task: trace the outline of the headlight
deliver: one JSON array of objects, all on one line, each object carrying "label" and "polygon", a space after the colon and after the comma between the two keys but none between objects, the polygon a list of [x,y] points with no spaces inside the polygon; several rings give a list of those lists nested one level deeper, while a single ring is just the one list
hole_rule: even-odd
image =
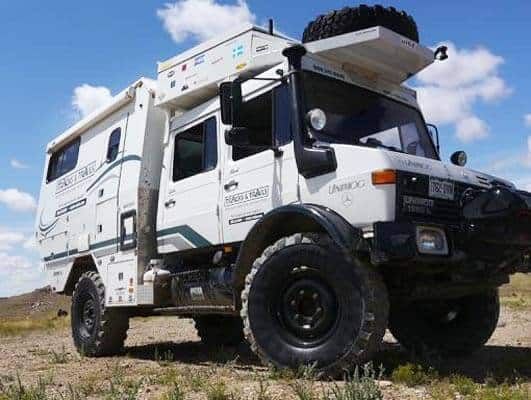
[{"label": "headlight", "polygon": [[448,245],[445,232],[441,229],[432,227],[417,226],[416,237],[418,251],[423,254],[442,255],[449,255]]},{"label": "headlight", "polygon": [[316,131],[320,131],[324,129],[327,123],[327,119],[326,114],[323,110],[317,108],[308,112],[307,117],[308,122],[311,127]]}]

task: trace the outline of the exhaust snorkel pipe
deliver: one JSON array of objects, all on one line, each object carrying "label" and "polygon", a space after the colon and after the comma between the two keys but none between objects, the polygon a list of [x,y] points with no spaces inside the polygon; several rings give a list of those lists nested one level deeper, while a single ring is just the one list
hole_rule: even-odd
[{"label": "exhaust snorkel pipe", "polygon": [[298,169],[300,174],[307,178],[311,178],[332,172],[337,169],[337,162],[334,150],[328,147],[313,147],[311,143],[310,138],[307,134],[304,102],[302,76],[302,59],[307,53],[305,46],[297,44],[284,49],[282,53],[288,60],[290,68],[289,75],[289,87],[291,99],[292,114],[292,125],[294,133],[295,156]]}]

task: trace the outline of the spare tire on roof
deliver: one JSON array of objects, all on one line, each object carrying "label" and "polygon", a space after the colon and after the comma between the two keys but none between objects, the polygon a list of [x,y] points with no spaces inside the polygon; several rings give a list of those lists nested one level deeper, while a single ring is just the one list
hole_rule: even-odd
[{"label": "spare tire on roof", "polygon": [[357,7],[346,7],[340,10],[333,11],[325,15],[321,15],[313,21],[309,23],[303,34],[303,43],[310,42],[365,29],[376,26],[382,26],[391,30],[416,42],[419,42],[419,34],[417,25],[412,16],[403,11],[396,10],[394,7],[385,7],[378,5],[373,6],[361,5]]}]

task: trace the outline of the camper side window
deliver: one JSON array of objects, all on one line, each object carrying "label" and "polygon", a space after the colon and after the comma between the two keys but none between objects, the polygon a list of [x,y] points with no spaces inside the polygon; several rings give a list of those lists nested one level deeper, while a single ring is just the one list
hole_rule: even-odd
[{"label": "camper side window", "polygon": [[111,134],[109,140],[107,152],[107,162],[111,162],[115,161],[118,155],[121,139],[121,128],[116,128]]},{"label": "camper side window", "polygon": [[175,182],[216,168],[218,159],[217,138],[217,126],[216,119],[213,117],[204,122],[176,135],[175,142],[173,169],[173,181]]},{"label": "camper side window", "polygon": [[81,138],[78,138],[52,154],[49,163],[47,174],[47,184],[55,180],[73,170],[74,170],[77,165]]}]

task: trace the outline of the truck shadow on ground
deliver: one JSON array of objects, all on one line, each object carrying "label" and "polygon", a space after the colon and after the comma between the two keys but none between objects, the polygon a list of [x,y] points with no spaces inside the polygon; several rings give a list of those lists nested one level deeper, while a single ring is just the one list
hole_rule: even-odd
[{"label": "truck shadow on ground", "polygon": [[148,360],[160,362],[174,362],[182,364],[205,365],[215,365],[224,366],[228,365],[240,369],[255,369],[262,366],[258,358],[245,343],[237,346],[221,346],[221,347],[206,345],[200,342],[164,342],[132,347],[127,347],[125,351],[129,357],[144,360]]},{"label": "truck shadow on ground", "polygon": [[526,381],[531,380],[531,348],[510,346],[487,345],[477,352],[465,358],[445,359],[434,357],[417,357],[407,353],[396,343],[385,343],[383,348],[374,361],[375,365],[382,365],[388,375],[399,366],[408,363],[420,364],[427,371],[431,370],[441,377],[448,377],[454,375],[466,376],[478,383],[484,383],[490,379],[500,383],[506,382],[513,383],[520,379]]},{"label": "truck shadow on ground", "polygon": [[[507,346],[486,346],[478,352],[466,358],[456,359],[447,359],[425,358],[415,357],[407,353],[397,343],[385,343],[382,350],[375,358],[374,365],[383,367],[384,375],[388,377],[398,366],[410,363],[421,365],[427,370],[431,370],[441,377],[456,375],[469,377],[478,383],[482,383],[493,379],[498,382],[514,382],[519,379],[526,381],[531,380],[531,348]],[[256,370],[265,369],[257,358],[247,345],[243,344],[236,347],[223,347],[207,346],[199,342],[164,342],[126,348],[128,357],[167,363],[171,362],[194,365],[217,365],[246,370]]]}]

